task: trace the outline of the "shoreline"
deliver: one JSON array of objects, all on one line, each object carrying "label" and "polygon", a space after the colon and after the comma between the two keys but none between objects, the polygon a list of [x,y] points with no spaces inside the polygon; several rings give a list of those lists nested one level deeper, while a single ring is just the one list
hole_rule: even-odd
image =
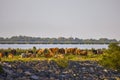
[{"label": "shoreline", "polygon": [[52,61],[42,60],[44,61],[37,60],[38,61],[21,62],[23,61],[6,62],[0,63],[3,67],[3,69],[5,72],[5,73],[1,75],[0,73],[0,75],[1,79],[0,80],[43,80],[43,79],[48,80],[67,80],[65,79],[74,80],[98,80],[102,79],[113,80],[117,80],[119,78],[120,80],[120,73],[117,72],[109,69],[107,69],[101,66],[95,61],[68,61],[68,66],[64,68],[61,67],[56,64],[56,62]]}]

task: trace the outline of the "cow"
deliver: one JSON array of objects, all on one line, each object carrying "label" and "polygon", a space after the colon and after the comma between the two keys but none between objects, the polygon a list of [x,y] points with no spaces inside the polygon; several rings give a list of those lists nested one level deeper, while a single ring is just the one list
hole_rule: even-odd
[{"label": "cow", "polygon": [[0,53],[0,58],[2,58],[4,56],[3,53]]},{"label": "cow", "polygon": [[63,60],[64,56],[63,54],[56,54],[58,55],[53,56],[58,59],[62,58]]},{"label": "cow", "polygon": [[45,48],[43,51],[44,55],[46,58],[53,57],[54,56],[54,52],[53,54],[50,49]]},{"label": "cow", "polygon": [[92,53],[95,54],[103,54],[103,51],[100,49],[94,50],[96,49],[92,49]]},{"label": "cow", "polygon": [[10,52],[14,55],[16,55],[16,50],[14,49],[13,48]]},{"label": "cow", "polygon": [[20,57],[21,55],[21,58],[27,58],[27,57],[26,53],[21,53]]},{"label": "cow", "polygon": [[57,54],[58,54],[59,48],[49,48],[49,51],[50,49],[52,53]]},{"label": "cow", "polygon": [[26,57],[28,58],[31,57],[32,53],[26,53]]},{"label": "cow", "polygon": [[103,51],[100,49],[98,49],[97,52],[97,54],[103,54]]},{"label": "cow", "polygon": [[85,56],[89,55],[88,54],[88,51],[86,50],[81,50],[80,55]]},{"label": "cow", "polygon": [[95,54],[97,54],[97,50],[93,49],[92,48],[92,53]]},{"label": "cow", "polygon": [[60,48],[58,51],[59,54],[65,54],[65,49],[64,48]]},{"label": "cow", "polygon": [[35,58],[36,56],[36,54],[33,54],[29,57],[31,58]]},{"label": "cow", "polygon": [[25,52],[28,53],[32,53],[33,55],[33,51],[32,50],[28,50],[28,51]]},{"label": "cow", "polygon": [[66,48],[65,50],[65,54],[75,54],[75,52],[77,48]]},{"label": "cow", "polygon": [[9,54],[6,50],[4,53],[5,58],[6,57],[8,57],[8,53]]},{"label": "cow", "polygon": [[38,49],[36,52],[36,56],[39,57],[41,56],[43,52],[42,49]]},{"label": "cow", "polygon": [[78,55],[82,54],[81,53],[81,50],[80,49],[76,49],[75,53]]},{"label": "cow", "polygon": [[8,58],[13,58],[14,57],[13,53],[9,53],[8,56]]},{"label": "cow", "polygon": [[43,50],[45,49],[38,49],[36,52],[37,54],[42,55],[43,54]]}]

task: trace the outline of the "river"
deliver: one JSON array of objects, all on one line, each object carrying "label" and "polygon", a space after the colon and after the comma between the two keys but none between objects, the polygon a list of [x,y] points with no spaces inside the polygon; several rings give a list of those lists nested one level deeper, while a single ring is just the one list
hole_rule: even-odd
[{"label": "river", "polygon": [[42,48],[51,48],[55,47],[62,48],[74,48],[87,49],[95,48],[96,49],[108,48],[108,45],[106,44],[0,44],[0,49],[14,48],[15,49],[19,48],[23,49],[27,49],[32,48],[35,46],[37,49]]}]

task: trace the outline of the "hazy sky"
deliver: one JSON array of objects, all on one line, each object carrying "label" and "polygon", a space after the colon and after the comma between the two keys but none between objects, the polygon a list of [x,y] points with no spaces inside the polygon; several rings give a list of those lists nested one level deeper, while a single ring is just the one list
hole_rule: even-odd
[{"label": "hazy sky", "polygon": [[116,38],[114,39],[120,40],[120,0],[0,0],[0,37],[7,37],[23,35],[27,36],[40,37],[76,37],[85,39],[88,38],[95,38],[93,39],[106,38],[104,37],[111,39]]}]

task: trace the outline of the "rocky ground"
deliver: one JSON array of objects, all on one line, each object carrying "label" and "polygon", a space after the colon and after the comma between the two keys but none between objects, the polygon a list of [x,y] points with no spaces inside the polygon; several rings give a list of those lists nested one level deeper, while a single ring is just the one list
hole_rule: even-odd
[{"label": "rocky ground", "polygon": [[[119,77],[120,79],[120,73],[116,72],[117,71],[108,70],[104,68],[98,64],[96,63],[98,62],[88,61],[69,61],[68,67],[64,68],[59,67],[54,61],[49,61],[51,62],[45,61],[34,61],[24,62],[20,61],[16,61],[14,62],[2,62],[0,63],[3,67],[4,71],[4,73],[0,74],[0,80],[117,80]],[[117,76],[117,79],[116,78]]]}]

